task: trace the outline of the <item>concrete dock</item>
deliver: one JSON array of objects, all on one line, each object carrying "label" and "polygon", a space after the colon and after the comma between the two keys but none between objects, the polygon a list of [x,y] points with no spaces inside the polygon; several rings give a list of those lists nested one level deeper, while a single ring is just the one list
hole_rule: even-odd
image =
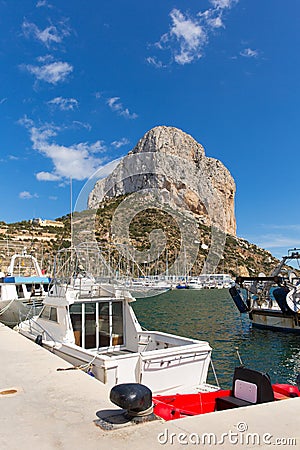
[{"label": "concrete dock", "polygon": [[95,424],[104,410],[118,410],[109,400],[109,390],[98,381],[79,370],[58,370],[72,367],[56,356],[10,329],[0,324],[0,449],[7,450],[90,449],[137,449],[201,447],[205,448],[240,449],[281,447],[295,449],[300,449],[300,398],[284,400],[272,403],[219,412],[167,422],[159,420],[110,431],[103,430]]}]

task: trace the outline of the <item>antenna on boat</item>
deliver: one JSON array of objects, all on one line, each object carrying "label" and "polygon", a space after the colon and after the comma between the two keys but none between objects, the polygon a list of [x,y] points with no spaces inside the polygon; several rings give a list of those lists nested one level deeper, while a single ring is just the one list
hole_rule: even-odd
[{"label": "antenna on boat", "polygon": [[72,196],[73,195],[72,190],[72,177],[70,177],[70,233],[71,243],[71,247],[72,249],[73,241],[73,216],[72,211],[73,207]]},{"label": "antenna on boat", "polygon": [[243,366],[244,365],[240,355],[238,347],[235,347],[236,352],[241,366]]}]

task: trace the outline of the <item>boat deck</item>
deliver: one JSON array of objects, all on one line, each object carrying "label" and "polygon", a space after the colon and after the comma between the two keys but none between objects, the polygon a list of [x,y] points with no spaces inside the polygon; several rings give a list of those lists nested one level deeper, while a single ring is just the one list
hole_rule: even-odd
[{"label": "boat deck", "polygon": [[100,352],[102,351],[96,352],[100,355],[103,355],[111,357],[114,356],[118,356],[135,353],[135,352],[132,351],[127,349],[121,349],[119,350],[114,350],[106,351]]}]

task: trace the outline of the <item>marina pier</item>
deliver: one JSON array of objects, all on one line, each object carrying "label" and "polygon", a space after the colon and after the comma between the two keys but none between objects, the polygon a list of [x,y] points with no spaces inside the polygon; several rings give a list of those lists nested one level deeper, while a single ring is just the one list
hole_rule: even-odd
[{"label": "marina pier", "polygon": [[118,409],[109,401],[109,390],[94,378],[78,370],[71,369],[71,365],[7,327],[0,325],[0,342],[1,364],[0,387],[0,421],[1,425],[0,448],[9,450],[38,448],[42,450],[55,449],[103,449],[110,448],[119,449],[138,448],[142,449],[165,448],[182,448],[197,443],[197,439],[205,439],[202,448],[270,448],[279,445],[285,448],[299,448],[300,440],[299,416],[300,410],[300,398],[279,401],[271,403],[236,409],[166,422],[159,420],[105,432],[96,424],[101,411]]}]

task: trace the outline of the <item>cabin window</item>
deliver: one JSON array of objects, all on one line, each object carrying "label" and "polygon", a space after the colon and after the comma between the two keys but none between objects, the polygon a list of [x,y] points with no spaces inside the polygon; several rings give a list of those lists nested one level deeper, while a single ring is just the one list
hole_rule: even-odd
[{"label": "cabin window", "polygon": [[89,349],[90,348],[96,348],[96,303],[86,303],[84,304],[85,312],[85,348]]},{"label": "cabin window", "polygon": [[40,315],[40,318],[46,320],[57,322],[57,308],[50,306],[44,306],[44,307]]},{"label": "cabin window", "polygon": [[122,345],[124,344],[123,327],[123,305],[121,301],[115,302],[104,302],[99,304],[99,347],[105,347],[109,346]]},{"label": "cabin window", "polygon": [[88,349],[91,348],[96,348],[107,347],[124,344],[123,317],[123,305],[122,301],[105,301],[103,302],[79,303],[71,305],[69,309],[75,340],[75,344]]},{"label": "cabin window", "polygon": [[50,308],[50,313],[49,320],[52,321],[57,322],[57,309],[53,307]]},{"label": "cabin window", "polygon": [[24,294],[23,287],[22,285],[18,285],[16,286],[18,298],[24,298]]},{"label": "cabin window", "polygon": [[123,311],[122,302],[118,301],[120,302],[113,302],[112,305],[112,345],[121,345],[124,343],[123,340]]},{"label": "cabin window", "polygon": [[69,309],[74,335],[75,340],[75,344],[79,346],[82,346],[82,304],[72,304]]},{"label": "cabin window", "polygon": [[102,302],[104,303],[99,303],[99,319],[98,323],[99,329],[99,347],[103,347],[111,345],[110,344],[110,337],[109,316],[109,302]]}]

